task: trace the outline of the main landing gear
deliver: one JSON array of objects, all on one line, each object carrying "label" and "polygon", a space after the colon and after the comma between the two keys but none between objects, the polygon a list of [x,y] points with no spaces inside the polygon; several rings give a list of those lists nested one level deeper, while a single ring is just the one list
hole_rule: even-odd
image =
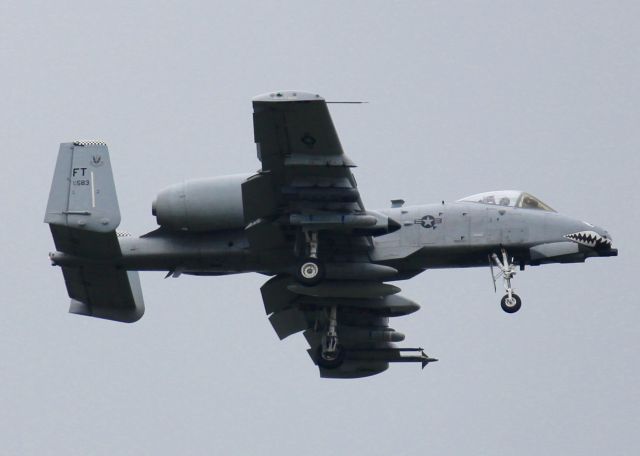
[{"label": "main landing gear", "polygon": [[319,260],[317,256],[318,244],[318,231],[305,231],[304,233],[308,252],[308,256],[298,263],[296,270],[296,279],[304,285],[312,286],[318,284],[324,277],[325,270],[323,265]]},{"label": "main landing gear", "polygon": [[[317,350],[316,359],[318,366],[327,369],[334,369],[339,367],[343,363],[345,356],[345,350],[339,343],[337,331],[337,306],[333,305],[327,310],[328,324],[326,332],[322,337],[321,343]],[[324,265],[318,258],[318,231],[304,231],[307,257],[303,258],[298,264],[295,275],[298,282],[308,286],[316,285],[324,279],[325,273]]]},{"label": "main landing gear", "polygon": [[[516,266],[510,262],[505,249],[501,249],[502,260],[494,253],[491,254],[490,259],[491,272],[495,289],[496,288],[495,283],[498,278],[502,276],[506,293],[501,300],[501,308],[507,313],[514,313],[520,310],[522,302],[520,297],[513,292],[513,288],[511,286],[511,280],[516,273]],[[497,275],[493,273],[493,265],[492,260],[500,271]]]},{"label": "main landing gear", "polygon": [[343,347],[339,344],[337,330],[337,305],[332,305],[329,310],[329,325],[326,333],[322,338],[322,342],[318,350],[317,362],[318,366],[328,369],[334,369],[338,367],[343,363],[345,353]]}]

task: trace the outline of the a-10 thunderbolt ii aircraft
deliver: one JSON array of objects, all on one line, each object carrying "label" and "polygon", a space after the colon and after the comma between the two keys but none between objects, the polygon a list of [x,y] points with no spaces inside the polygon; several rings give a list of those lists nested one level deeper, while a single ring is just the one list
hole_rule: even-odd
[{"label": "a-10 thunderbolt ii aircraft", "polygon": [[256,271],[271,277],[261,288],[266,314],[280,339],[303,330],[310,347],[308,351],[323,377],[352,378],[377,374],[387,369],[390,362],[418,362],[423,366],[432,361],[421,348],[400,348],[395,345],[405,337],[388,326],[389,319],[418,311],[419,304],[398,295],[399,288],[386,282],[410,278],[428,269],[491,266],[494,280],[502,276],[507,291],[500,303],[506,313],[519,311],[522,299],[513,292],[512,282],[516,269],[531,265],[583,262],[588,258],[618,255],[607,230],[560,214],[531,194],[512,190],[481,193],[457,201],[405,207],[403,200],[393,200],[390,209],[366,210],[351,171],[355,164],[343,151],[324,99],[311,93],[287,91],[257,96],[253,101],[254,135],[261,167],[257,173],[189,180],[161,190],[151,207],[160,228],[136,238],[117,231],[120,216],[107,146],[103,142],[83,141],[61,144],[45,217],[51,229],[57,251],[49,255],[52,263],[61,267],[71,303],[70,312],[124,322],[137,322],[145,310],[137,271],[166,271],[175,277],[184,274],[212,276]]}]

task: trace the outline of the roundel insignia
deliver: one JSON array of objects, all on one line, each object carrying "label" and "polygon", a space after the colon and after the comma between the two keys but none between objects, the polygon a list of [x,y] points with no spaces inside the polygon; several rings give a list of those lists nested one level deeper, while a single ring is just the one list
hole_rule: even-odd
[{"label": "roundel insignia", "polygon": [[430,229],[428,228],[435,229],[436,229],[436,225],[442,223],[442,218],[437,218],[431,215],[426,215],[422,217],[422,218],[414,220],[414,224],[419,224],[425,228]]},{"label": "roundel insignia", "polygon": [[431,228],[435,226],[435,219],[434,217],[430,215],[425,215],[421,220],[421,225],[426,228]]}]

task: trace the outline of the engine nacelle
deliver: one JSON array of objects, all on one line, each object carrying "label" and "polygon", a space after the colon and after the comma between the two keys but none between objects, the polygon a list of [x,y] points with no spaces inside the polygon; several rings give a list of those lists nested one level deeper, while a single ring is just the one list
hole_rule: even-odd
[{"label": "engine nacelle", "polygon": [[240,174],[225,176],[188,180],[182,183],[172,185],[162,190],[152,204],[152,213],[156,218],[159,225],[165,228],[173,230],[207,231],[244,228],[244,220],[241,185],[251,174]]}]

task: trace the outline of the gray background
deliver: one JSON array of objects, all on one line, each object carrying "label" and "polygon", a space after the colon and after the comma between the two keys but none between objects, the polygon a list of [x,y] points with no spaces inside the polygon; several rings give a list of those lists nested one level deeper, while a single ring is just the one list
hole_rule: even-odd
[{"label": "gray background", "polygon": [[[637,1],[232,2],[48,2],[3,1],[0,6],[0,133],[2,140],[2,316],[0,320],[0,454],[361,454],[636,455],[640,441],[638,344],[640,340],[637,288],[639,207],[639,131],[640,9]],[[54,246],[42,219],[59,142],[81,139],[105,139],[110,147],[123,218],[121,228],[139,234],[155,228],[149,205],[159,189],[186,178],[257,170],[252,130],[250,97],[276,89],[314,90],[331,100],[368,100],[368,105],[335,105],[330,108],[345,150],[359,166],[355,171],[367,208],[384,207],[399,196],[414,204],[454,199],[488,189],[523,188],[560,211],[607,227],[621,256],[577,265],[551,265],[519,273],[514,284],[524,299],[523,311],[510,317],[501,311],[487,269],[431,271],[402,284],[404,295],[424,304],[420,313],[393,322],[411,345],[422,345],[441,361],[422,372],[415,365],[400,365],[377,377],[353,381],[322,380],[305,352],[306,344],[299,334],[280,343],[265,317],[258,289],[266,278],[252,274],[232,277],[163,279],[163,273],[142,273],[147,313],[139,323],[127,325],[67,315],[68,300],[60,271],[49,266],[47,254]]]}]

